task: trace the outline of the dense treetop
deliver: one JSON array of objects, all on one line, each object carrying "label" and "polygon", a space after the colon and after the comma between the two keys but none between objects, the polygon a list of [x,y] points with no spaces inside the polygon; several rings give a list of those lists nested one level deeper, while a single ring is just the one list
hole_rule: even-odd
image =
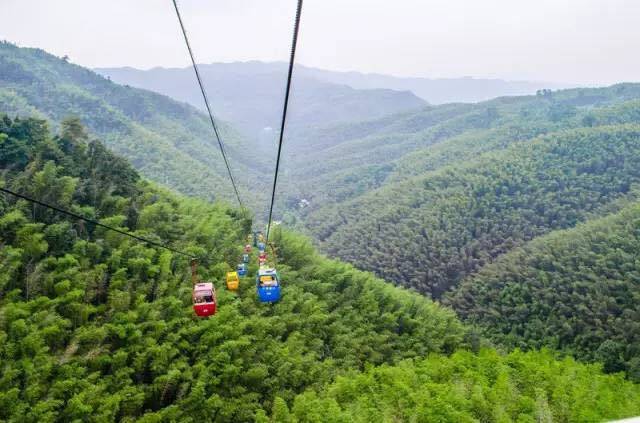
[{"label": "dense treetop", "polygon": [[339,207],[308,216],[308,224],[326,251],[365,268],[372,269],[386,278],[431,294],[437,297],[457,284],[460,279],[517,245],[554,229],[571,227],[584,220],[600,208],[624,196],[634,195],[633,187],[640,182],[640,127],[632,126],[607,126],[558,132],[459,164],[443,168],[366,194]]},{"label": "dense treetop", "polygon": [[[49,210],[4,197],[1,206],[0,231],[3,247],[0,253],[0,332],[3,363],[0,401],[3,418],[23,416],[28,420],[53,419],[70,420],[102,415],[108,419],[136,416],[177,403],[191,415],[202,406],[199,396],[206,395],[208,416],[219,413],[222,420],[249,420],[258,409],[268,407],[275,394],[287,399],[309,387],[319,387],[343,371],[436,352],[449,352],[462,345],[464,330],[451,311],[444,310],[428,300],[386,284],[346,265],[320,258],[306,242],[291,235],[279,235],[281,270],[286,289],[283,301],[271,307],[258,303],[252,281],[245,278],[238,296],[219,289],[220,313],[211,320],[195,320],[190,307],[190,288],[187,260],[106,231],[69,221]],[[242,242],[252,223],[234,210],[176,196],[142,182],[129,164],[107,152],[98,141],[90,141],[76,120],[65,121],[61,134],[51,138],[43,121],[3,118],[0,129],[6,185],[38,198],[202,256],[200,270],[203,277],[219,281],[239,257]],[[21,160],[7,159],[5,151]]]},{"label": "dense treetop", "polygon": [[476,275],[466,278],[449,301],[462,317],[481,326],[493,339],[509,347],[537,348],[545,346],[564,351],[585,360],[603,362],[607,371],[625,370],[632,379],[640,381],[640,311],[638,304],[640,297],[640,205],[635,203],[618,212],[568,230],[558,231],[536,239],[513,251],[500,257],[496,262],[482,268]]}]

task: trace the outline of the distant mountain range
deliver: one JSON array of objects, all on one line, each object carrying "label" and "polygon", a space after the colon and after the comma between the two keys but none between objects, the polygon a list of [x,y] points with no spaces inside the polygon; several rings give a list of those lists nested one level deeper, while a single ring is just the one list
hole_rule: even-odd
[{"label": "distant mountain range", "polygon": [[349,72],[338,72],[300,66],[300,71],[310,77],[333,83],[344,84],[357,89],[376,89],[408,90],[429,103],[435,105],[439,104],[465,102],[478,102],[504,96],[513,96],[534,94],[541,89],[558,89],[575,87],[575,84],[565,84],[536,81],[513,81],[498,79],[476,78],[472,77],[450,78],[399,77],[373,73]]},{"label": "distant mountain range", "polygon": [[[213,110],[218,117],[231,123],[246,135],[252,138],[274,137],[269,128],[279,128],[286,78],[286,63],[273,63],[247,62],[249,63],[205,64],[199,66]],[[415,109],[426,106],[426,102],[407,90],[403,91],[384,89],[355,89],[344,84],[333,83],[303,72],[295,72],[293,83],[288,130],[292,134],[303,132],[313,127],[382,117],[391,114]],[[95,71],[118,83],[151,90],[204,109],[202,98],[191,68],[154,68],[146,71],[130,68],[100,68]]]},{"label": "distant mountain range", "polygon": [[[298,65],[295,69],[288,127],[292,135],[300,135],[313,128],[341,123],[373,119],[396,113],[417,109],[429,103],[434,104],[457,102],[477,102],[501,96],[534,94],[539,89],[554,89],[566,87],[557,84],[491,79],[458,78],[454,79],[403,78],[384,75],[353,72],[336,72]],[[215,112],[221,119],[227,120],[247,135],[257,139],[265,135],[263,129],[278,127],[282,105],[287,65],[282,62],[267,63],[251,61],[245,62],[202,64],[200,68]],[[118,83],[151,90],[191,104],[202,109],[204,105],[191,68],[155,68],[147,70],[123,67],[94,69],[99,73]]]}]

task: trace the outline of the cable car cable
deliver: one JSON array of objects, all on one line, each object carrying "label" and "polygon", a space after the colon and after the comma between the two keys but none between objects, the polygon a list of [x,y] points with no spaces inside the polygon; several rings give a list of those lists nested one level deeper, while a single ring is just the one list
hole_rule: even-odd
[{"label": "cable car cable", "polygon": [[290,58],[288,70],[287,80],[284,103],[280,131],[278,148],[276,162],[269,213],[266,238],[266,242],[268,243],[272,221],[272,216],[274,204],[279,168],[285,126],[288,106],[293,69],[298,36],[301,12],[303,0],[298,0],[295,19]]},{"label": "cable car cable", "polygon": [[23,194],[18,193],[2,187],[0,187],[0,191],[13,196],[30,202],[69,216],[120,234],[150,245],[156,247],[161,248],[186,257],[193,258],[193,255],[187,253],[173,248],[161,243],[147,239],[119,229],[106,225],[95,220],[84,217],[78,214],[43,202]]},{"label": "cable car cable", "polygon": [[227,169],[237,200],[241,208],[244,208],[243,204],[241,200],[237,186],[231,170],[224,146],[219,133],[209,102],[199,70],[190,44],[184,24],[181,17],[177,3],[177,0],[172,0],[185,42],[192,64],[198,84],[204,100],[205,106],[209,116],[211,124]]}]

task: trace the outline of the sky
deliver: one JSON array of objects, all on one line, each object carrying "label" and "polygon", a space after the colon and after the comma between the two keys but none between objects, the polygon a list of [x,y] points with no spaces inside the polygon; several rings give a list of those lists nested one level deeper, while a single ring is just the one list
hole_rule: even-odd
[{"label": "sky", "polygon": [[[331,70],[354,71],[437,78],[470,76],[597,85],[640,80],[640,0],[304,0],[297,63]],[[68,55],[72,62],[89,67],[131,66],[139,68],[188,66],[189,62],[171,0],[0,0],[0,38],[25,47],[39,47],[59,56]],[[201,63],[255,60],[284,62],[288,59],[296,0],[177,0],[197,59]]]}]

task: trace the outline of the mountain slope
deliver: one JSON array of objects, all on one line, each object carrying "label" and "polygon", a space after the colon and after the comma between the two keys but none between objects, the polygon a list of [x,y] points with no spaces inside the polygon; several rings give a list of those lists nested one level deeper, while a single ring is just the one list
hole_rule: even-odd
[{"label": "mountain slope", "polygon": [[637,159],[640,148],[639,126],[604,126],[554,133],[523,144],[516,144],[503,151],[487,153],[474,160],[453,165],[369,192],[355,199],[307,216],[305,223],[327,252],[383,276],[437,297],[455,285],[463,277],[519,244],[554,229],[572,227],[592,212],[616,199],[629,194],[633,185],[640,182],[640,164]]},{"label": "mountain slope", "polygon": [[[142,174],[185,193],[206,198],[233,198],[233,192],[228,181],[217,143],[213,137],[208,119],[194,108],[152,92],[117,85],[87,69],[66,62],[41,50],[16,47],[3,41],[0,45],[0,111],[12,115],[44,117],[56,125],[69,115],[78,116],[94,135],[100,137],[110,148],[129,159]],[[259,182],[254,179],[261,162],[259,156],[251,157],[251,167],[247,166],[246,151],[252,150],[228,125],[220,125],[233,169],[244,189]]]},{"label": "mountain slope", "polygon": [[[370,191],[397,183],[442,167],[475,159],[479,154],[502,150],[512,144],[527,142],[541,135],[565,129],[598,126],[610,124],[640,122],[640,84],[621,84],[616,86],[594,89],[582,89],[548,92],[535,96],[502,98],[474,105],[460,104],[427,107],[420,110],[386,117],[381,119],[334,126],[308,132],[307,136],[288,141],[283,162],[284,174],[280,181],[281,190],[280,201],[276,210],[286,222],[303,227],[307,216],[322,213]],[[302,154],[293,152],[293,142],[314,147],[303,150]],[[301,210],[298,206],[303,198],[306,204]]]},{"label": "mountain slope", "polygon": [[[560,91],[536,96],[502,98],[474,105],[448,105],[429,108],[376,120],[324,128],[309,134],[309,141],[304,138],[299,143],[314,145],[312,161],[308,156],[291,154],[284,163],[295,181],[306,181],[301,186],[322,187],[315,181],[321,179],[331,186],[328,192],[340,186],[331,182],[334,173],[344,173],[356,168],[383,166],[389,181],[396,181],[432,170],[434,163],[443,163],[452,159],[462,162],[474,157],[480,152],[502,149],[512,143],[531,139],[539,135],[563,129],[627,122],[639,122],[638,101],[640,97],[640,84],[622,84],[616,86],[598,89],[581,89]],[[434,160],[434,148],[438,149],[446,144],[447,158]]]},{"label": "mountain slope", "polygon": [[[258,62],[235,63],[200,64],[199,69],[207,88],[213,109],[222,118],[231,122],[248,136],[254,138],[264,137],[268,147],[273,145],[273,136],[263,132],[264,127],[279,128],[286,79],[287,65],[283,63],[266,64]],[[343,84],[337,84],[307,76],[296,69],[292,85],[288,129],[293,137],[315,126],[375,118],[424,106],[425,102],[408,91],[397,91],[382,89],[357,90]],[[101,68],[95,70],[117,82],[155,91],[200,108],[204,106],[191,68],[154,68],[146,71],[130,68]]]},{"label": "mountain slope", "polygon": [[[393,287],[351,267],[319,257],[307,243],[292,236],[277,237],[284,294],[282,301],[271,307],[258,303],[252,279],[244,279],[238,296],[223,289],[219,290],[220,312],[212,319],[196,320],[191,313],[188,259],[76,222],[70,222],[53,212],[2,196],[0,204],[0,236],[4,245],[0,253],[0,355],[3,365],[0,381],[0,418],[70,420],[94,417],[111,420],[134,417],[178,404],[192,416],[203,406],[200,397],[206,393],[208,416],[219,413],[222,420],[250,420],[257,410],[268,407],[275,394],[288,399],[308,387],[319,387],[343,371],[439,351],[446,352],[461,346],[464,329],[452,313],[414,294]],[[98,150],[109,160],[115,160],[95,142],[88,146],[80,130],[70,131],[66,123],[60,136],[50,137],[42,121],[2,119],[0,134],[3,184],[61,206],[206,258],[200,262],[200,275],[218,281],[234,264],[252,222],[234,210],[176,196],[139,181],[129,166],[93,168]]]},{"label": "mountain slope", "polygon": [[[11,421],[263,421],[270,416],[278,422],[289,406],[306,421],[324,420],[325,413],[309,400],[322,393],[335,381],[342,387],[347,379],[359,385],[379,380],[372,372],[406,380],[406,372],[415,373],[415,386],[425,383],[425,370],[445,387],[459,386],[461,373],[440,369],[468,367],[463,376],[474,386],[471,406],[460,415],[491,421],[504,421],[499,407],[493,415],[486,402],[509,386],[513,396],[501,398],[511,417],[522,419],[544,412],[559,416],[576,416],[575,404],[583,406],[580,415],[614,418],[640,413],[639,387],[616,376],[604,376],[598,367],[553,360],[549,355],[499,356],[494,352],[448,354],[463,347],[468,330],[456,319],[453,313],[418,295],[389,285],[348,265],[319,257],[306,241],[282,232],[274,238],[278,246],[284,293],[281,301],[273,306],[258,303],[252,279],[243,279],[238,294],[218,289],[219,313],[211,319],[196,319],[192,313],[187,259],[90,226],[67,220],[52,212],[5,196],[0,197],[0,353],[0,419]],[[65,121],[58,136],[50,134],[44,121],[0,117],[0,157],[2,184],[201,257],[200,274],[204,279],[219,281],[241,253],[241,243],[252,226],[245,214],[231,208],[177,196],[142,181],[126,161],[106,151],[100,142],[90,141],[78,121]],[[419,401],[407,404],[402,413],[439,414],[459,408],[466,394],[456,388],[435,403]],[[370,393],[354,391],[334,398],[347,402],[367,402]],[[426,365],[419,364],[413,371],[405,359],[420,359],[431,352]],[[383,402],[376,407],[384,413],[395,413],[394,405]],[[487,372],[487,367],[495,368],[500,364],[500,373]],[[579,374],[570,381],[558,375]],[[373,365],[399,365],[398,370]],[[516,367],[528,371],[511,376]],[[555,398],[556,392],[564,392],[563,398]],[[516,382],[522,394],[513,391]]]},{"label": "mountain slope", "polygon": [[449,300],[461,316],[484,327],[493,338],[505,345],[532,348],[547,346],[565,351],[577,357],[592,361],[602,361],[610,372],[624,370],[635,380],[640,380],[640,307],[640,267],[640,204],[633,204],[619,212],[564,231],[557,231],[533,241],[499,258],[496,262],[486,266],[475,275],[464,280]]}]

